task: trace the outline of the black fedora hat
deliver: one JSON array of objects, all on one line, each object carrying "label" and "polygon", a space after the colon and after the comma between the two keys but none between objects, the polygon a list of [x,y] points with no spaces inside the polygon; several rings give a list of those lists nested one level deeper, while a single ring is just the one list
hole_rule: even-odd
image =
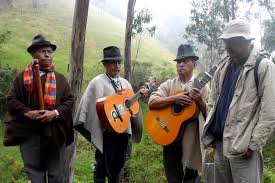
[{"label": "black fedora hat", "polygon": [[46,39],[43,35],[39,34],[40,35],[35,36],[32,41],[32,43],[27,49],[28,52],[31,53],[35,50],[40,47],[46,47],[44,46],[48,47],[48,46],[52,48],[54,52],[56,50],[57,46],[51,43],[50,41],[46,40]]},{"label": "black fedora hat", "polygon": [[196,62],[199,58],[199,57],[195,55],[194,51],[191,45],[187,44],[181,44],[178,48],[177,54],[177,58],[173,60],[176,61],[188,58],[188,57],[192,57]]},{"label": "black fedora hat", "polygon": [[100,62],[109,61],[120,61],[122,60],[122,56],[121,56],[119,48],[115,46],[110,46],[103,49],[103,60]]}]

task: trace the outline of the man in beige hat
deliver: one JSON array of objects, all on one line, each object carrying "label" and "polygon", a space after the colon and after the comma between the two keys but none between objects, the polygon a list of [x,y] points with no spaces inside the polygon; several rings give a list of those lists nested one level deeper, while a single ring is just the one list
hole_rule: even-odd
[{"label": "man in beige hat", "polygon": [[[258,68],[254,71],[255,64],[260,52],[251,42],[252,38],[249,24],[240,20],[231,20],[226,26],[220,38],[224,41],[225,48],[229,56],[218,69],[215,74],[213,79],[212,86],[208,102],[208,114],[202,136],[202,142],[205,148],[210,147],[214,147],[215,151],[215,156],[214,160],[215,166],[215,182],[230,183],[237,183],[241,182],[258,183],[262,182],[263,168],[263,161],[262,150],[267,140],[275,127],[275,110],[274,106],[275,98],[275,65],[267,58],[262,59]],[[255,76],[258,77],[258,88],[256,85],[256,80]]]}]

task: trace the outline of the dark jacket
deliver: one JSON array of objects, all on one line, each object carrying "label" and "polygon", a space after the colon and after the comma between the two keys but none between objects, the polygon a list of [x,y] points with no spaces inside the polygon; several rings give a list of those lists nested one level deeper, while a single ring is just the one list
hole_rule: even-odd
[{"label": "dark jacket", "polygon": [[[39,121],[30,120],[23,115],[30,110],[38,110],[39,106],[38,99],[35,99],[34,95],[26,91],[23,82],[23,71],[15,79],[12,87],[7,97],[8,113],[4,122],[4,145],[20,145],[24,140],[28,136],[33,133],[38,133],[45,136],[49,137],[50,141],[57,147],[61,146],[65,142],[67,146],[72,143],[74,139],[73,132],[72,118],[72,114],[74,99],[67,81],[65,77],[61,73],[55,72],[57,93],[56,94],[56,108],[60,114],[58,119],[55,119],[51,122],[47,123],[43,123]],[[42,85],[43,87],[42,91],[44,91],[45,82],[46,78],[46,73],[41,78]]]}]

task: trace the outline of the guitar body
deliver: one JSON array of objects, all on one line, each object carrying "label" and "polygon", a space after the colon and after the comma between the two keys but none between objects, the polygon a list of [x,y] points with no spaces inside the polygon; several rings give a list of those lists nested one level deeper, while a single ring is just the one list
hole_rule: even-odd
[{"label": "guitar body", "polygon": [[134,95],[134,92],[130,89],[126,89],[121,91],[110,96],[104,97],[97,100],[96,108],[99,119],[101,122],[104,128],[108,131],[115,131],[118,133],[122,133],[128,128],[131,116],[138,113],[139,109],[139,105],[138,101],[134,102],[129,109],[125,106],[125,102]]},{"label": "guitar body", "polygon": [[[154,142],[162,146],[164,146],[170,144],[177,139],[178,136],[182,125],[194,116],[196,115],[196,103],[193,101],[191,105],[186,107],[181,107],[183,106],[173,104],[166,107],[165,108],[157,109],[150,110],[147,114],[145,118],[145,127],[148,134]],[[179,91],[172,95],[175,95],[179,93],[185,94],[184,93],[183,91]]]}]

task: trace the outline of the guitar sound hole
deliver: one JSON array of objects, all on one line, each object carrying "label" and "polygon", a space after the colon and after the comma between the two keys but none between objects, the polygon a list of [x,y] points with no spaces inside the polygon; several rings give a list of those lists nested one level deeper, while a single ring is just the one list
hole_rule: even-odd
[{"label": "guitar sound hole", "polygon": [[178,104],[174,104],[173,107],[174,114],[175,113],[180,113],[183,109],[183,107],[182,106]]}]

